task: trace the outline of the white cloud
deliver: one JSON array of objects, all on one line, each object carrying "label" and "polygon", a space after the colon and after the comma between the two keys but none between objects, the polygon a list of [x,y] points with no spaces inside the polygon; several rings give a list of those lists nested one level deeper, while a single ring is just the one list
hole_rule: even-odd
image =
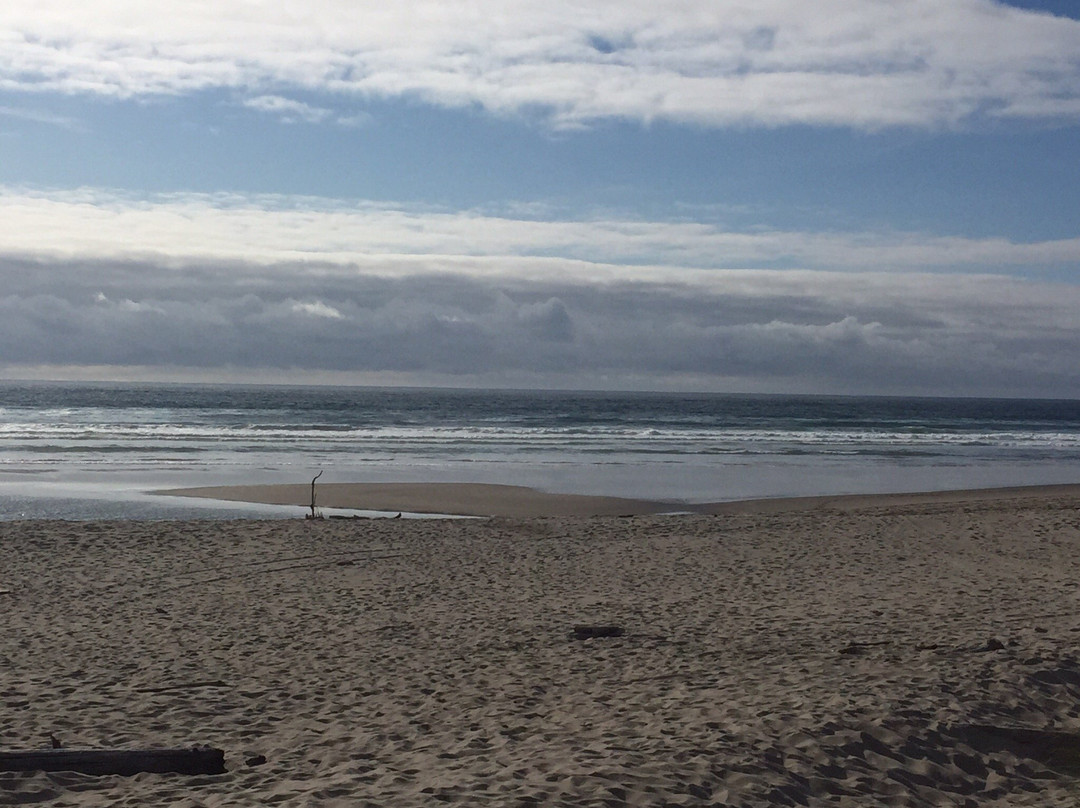
[{"label": "white cloud", "polygon": [[242,102],[245,107],[278,116],[284,123],[295,123],[300,122],[313,124],[322,122],[333,115],[332,110],[314,106],[295,100],[276,95],[262,95],[246,99]]},{"label": "white cloud", "polygon": [[75,5],[63,0],[13,0],[0,8],[0,87],[128,96],[227,88],[251,92],[282,87],[349,97],[418,98],[444,106],[478,105],[504,115],[539,109],[557,126],[575,126],[608,116],[643,121],[662,119],[711,125],[808,123],[873,128],[885,126],[952,126],[978,115],[1031,118],[1076,118],[1080,113],[1080,22],[1014,8],[989,0],[816,0],[674,0],[660,4],[651,1],[485,0],[469,4],[431,0],[396,5],[364,0],[313,0],[304,4],[250,4],[238,0],[174,3],[167,7],[114,0]]},{"label": "white cloud", "polygon": [[929,270],[980,272],[1026,267],[1080,266],[1080,238],[1024,243],[1001,238],[970,238],[921,233],[869,232],[731,231],[710,223],[606,219],[542,220],[474,211],[438,211],[368,202],[344,203],[328,199],[263,196],[176,194],[145,198],[95,189],[57,192],[0,187],[0,254],[45,258],[207,260],[268,264],[299,261],[342,270],[414,275],[433,271],[537,277],[576,276],[601,281],[660,276],[709,281],[717,269],[777,267],[891,272]]},{"label": "white cloud", "polygon": [[342,319],[343,315],[335,308],[320,301],[313,302],[299,302],[292,305],[292,311],[309,316],[330,319]]},{"label": "white cloud", "polygon": [[282,122],[288,124],[304,123],[317,124],[327,121],[331,121],[340,126],[348,128],[362,128],[369,125],[373,119],[372,114],[364,112],[341,114],[330,108],[312,105],[304,102],[278,95],[261,95],[242,99],[241,104],[245,107],[276,116]]},{"label": "white cloud", "polygon": [[0,117],[7,117],[55,126],[67,129],[76,129],[80,126],[75,119],[36,109],[6,106],[0,106]]}]

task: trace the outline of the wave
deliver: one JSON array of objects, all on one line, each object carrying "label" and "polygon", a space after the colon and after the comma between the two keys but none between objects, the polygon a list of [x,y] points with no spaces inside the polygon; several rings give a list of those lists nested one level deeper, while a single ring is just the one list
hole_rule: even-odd
[{"label": "wave", "polygon": [[225,442],[235,446],[277,444],[427,444],[455,445],[514,444],[521,445],[599,447],[618,445],[629,451],[667,445],[674,451],[774,451],[905,447],[980,448],[1034,448],[1080,450],[1080,432],[1019,431],[965,433],[856,430],[639,429],[616,426],[589,429],[511,425],[499,426],[339,426],[323,424],[234,424],[230,425],[118,423],[0,423],[0,447],[10,449],[26,444],[63,445],[111,442],[136,448],[139,444],[160,442],[201,444],[207,442]]},{"label": "wave", "polygon": [[794,468],[1001,463],[1073,465],[1080,469],[1080,405],[1075,402],[1001,402],[942,400],[531,393],[495,393],[475,391],[270,390],[112,386],[0,387],[0,470],[128,466],[159,469],[172,465],[260,469],[302,465],[443,469],[456,464],[501,464],[669,467],[682,463],[690,469],[765,466]]}]

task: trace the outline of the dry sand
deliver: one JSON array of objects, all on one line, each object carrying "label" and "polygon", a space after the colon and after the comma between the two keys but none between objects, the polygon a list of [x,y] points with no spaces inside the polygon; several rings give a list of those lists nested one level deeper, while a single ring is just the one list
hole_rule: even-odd
[{"label": "dry sand", "polygon": [[[0,750],[41,748],[53,733],[69,747],[169,747],[206,743],[225,749],[228,774],[215,776],[0,773],[0,804],[237,806],[620,805],[1075,806],[1080,803],[1080,498],[1074,489],[1027,491],[740,506],[712,515],[481,520],[213,521],[182,523],[0,522],[0,615]],[[624,636],[574,640],[576,624],[617,624]]]}]

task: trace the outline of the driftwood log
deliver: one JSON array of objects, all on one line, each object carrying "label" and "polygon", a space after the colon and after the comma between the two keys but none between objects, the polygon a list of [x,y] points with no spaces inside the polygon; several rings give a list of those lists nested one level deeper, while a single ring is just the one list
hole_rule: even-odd
[{"label": "driftwood log", "polygon": [[9,752],[0,752],[0,771],[72,771],[95,775],[132,775],[143,772],[159,773],[204,774],[217,774],[226,773],[223,750],[206,746],[180,749],[96,750],[55,749]]},{"label": "driftwood log", "polygon": [[621,637],[624,633],[624,628],[614,625],[576,625],[573,629],[573,636],[580,640],[605,637]]},{"label": "driftwood log", "polygon": [[311,486],[310,514],[307,518],[314,520],[318,518],[316,507],[316,481],[323,475],[323,470],[319,470],[321,471],[312,479]]}]

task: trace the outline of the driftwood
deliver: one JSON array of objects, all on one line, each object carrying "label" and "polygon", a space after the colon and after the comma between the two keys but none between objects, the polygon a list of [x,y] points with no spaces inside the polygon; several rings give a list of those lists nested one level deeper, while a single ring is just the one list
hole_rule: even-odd
[{"label": "driftwood", "polygon": [[160,693],[172,691],[193,689],[210,688],[225,688],[230,686],[226,682],[219,680],[213,680],[211,681],[202,681],[138,689],[136,692],[143,693]]},{"label": "driftwood", "polygon": [[321,469],[320,472],[311,480],[311,487],[310,514],[307,518],[313,520],[321,517],[317,515],[316,504],[316,481],[322,476],[323,472]]},{"label": "driftwood", "polygon": [[607,625],[578,625],[573,628],[574,637],[579,640],[604,637],[619,637],[624,634],[624,630],[621,626]]},{"label": "driftwood", "polygon": [[892,641],[888,640],[883,640],[879,641],[874,641],[852,642],[838,651],[843,655],[860,655],[866,652],[869,647],[889,645]]},{"label": "driftwood", "polygon": [[224,750],[204,746],[181,749],[96,750],[54,749],[12,752],[0,752],[0,771],[72,771],[95,775],[133,775],[141,772],[195,774],[225,774]]}]

